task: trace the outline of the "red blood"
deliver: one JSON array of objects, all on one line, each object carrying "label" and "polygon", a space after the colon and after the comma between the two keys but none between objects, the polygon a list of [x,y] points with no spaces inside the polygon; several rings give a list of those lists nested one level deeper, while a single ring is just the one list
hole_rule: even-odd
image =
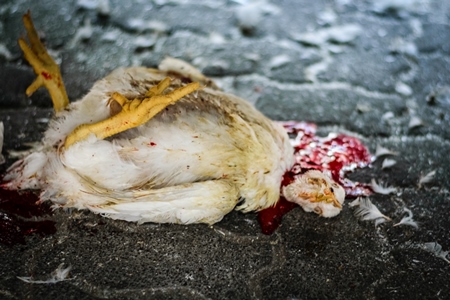
[{"label": "red blood", "polygon": [[[310,123],[290,121],[281,123],[290,135],[295,137],[290,140],[294,146],[295,163],[291,170],[287,171],[282,178],[281,188],[294,181],[296,177],[311,169],[329,172],[333,179],[344,187],[347,197],[357,197],[371,194],[373,192],[368,185],[350,181],[345,175],[357,168],[361,168],[366,166],[371,163],[372,158],[369,152],[359,139],[342,134],[337,135],[331,134],[327,137],[319,137],[315,136],[317,125]],[[280,224],[283,215],[294,208],[296,205],[288,202],[285,198],[281,197],[278,203],[273,207],[268,208],[259,212],[258,217],[263,233],[270,234],[274,232]]]},{"label": "red blood", "polygon": [[51,74],[48,73],[44,71],[42,71],[41,74],[46,80],[51,80],[52,78]]},{"label": "red blood", "polygon": [[269,235],[273,233],[277,229],[281,223],[282,217],[287,213],[299,205],[288,201],[283,197],[281,195],[280,199],[275,206],[271,207],[261,210],[258,214],[258,219],[261,229],[263,233]]},{"label": "red blood", "polygon": [[51,214],[51,210],[47,205],[37,204],[38,198],[34,193],[28,192],[24,192],[20,193],[16,191],[6,190],[0,188],[0,242],[7,245],[13,245],[18,243],[25,244],[25,236],[35,233],[42,235],[47,234],[52,234],[56,232],[55,222],[50,220],[32,221],[25,220],[21,218],[40,217]]},{"label": "red blood", "polygon": [[150,142],[150,146],[156,146],[157,144],[153,142]]}]

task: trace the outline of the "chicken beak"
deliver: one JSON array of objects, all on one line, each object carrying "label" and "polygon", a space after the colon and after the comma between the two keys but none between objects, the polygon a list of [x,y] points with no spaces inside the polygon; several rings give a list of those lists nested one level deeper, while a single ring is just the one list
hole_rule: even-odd
[{"label": "chicken beak", "polygon": [[342,205],[341,204],[337,199],[333,193],[327,195],[326,194],[322,194],[317,197],[318,202],[322,202],[323,201],[326,203],[332,203],[334,207],[336,207],[340,209],[342,209]]}]

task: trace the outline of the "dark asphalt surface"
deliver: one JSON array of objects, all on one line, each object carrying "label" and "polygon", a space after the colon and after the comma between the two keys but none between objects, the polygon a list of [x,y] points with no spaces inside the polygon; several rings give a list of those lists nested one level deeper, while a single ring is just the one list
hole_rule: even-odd
[{"label": "dark asphalt surface", "polygon": [[[371,166],[351,174],[351,178],[368,183],[373,178],[397,189],[395,194],[370,196],[371,201],[394,221],[375,226],[374,221],[359,221],[347,204],[337,218],[324,219],[297,209],[285,216],[281,227],[271,236],[261,235],[255,214],[232,213],[213,227],[151,224],[140,225],[106,219],[85,211],[57,211],[47,219],[56,220],[57,232],[52,235],[26,237],[26,245],[0,246],[0,298],[5,299],[448,299],[450,268],[445,251],[450,250],[450,179],[450,2],[441,0],[365,1],[338,0],[236,1],[190,0],[109,1],[3,0],[0,4],[0,119],[5,125],[4,154],[8,161],[0,167],[1,174],[14,160],[8,151],[26,149],[26,144],[40,139],[52,112],[50,99],[43,89],[28,99],[23,92],[34,78],[33,70],[23,59],[16,40],[24,31],[20,17],[30,8],[35,23],[52,53],[60,64],[70,99],[77,99],[87,92],[93,83],[117,67],[135,65],[156,66],[165,55],[184,59],[215,79],[222,88],[249,100],[271,119],[309,121],[318,124],[320,133],[341,132],[359,136],[374,154],[377,144],[396,152],[394,167],[382,169],[382,158]],[[38,280],[46,280],[60,264],[72,267],[68,280],[52,284],[32,284],[21,281],[16,276],[30,276]],[[392,226],[405,215],[404,208],[410,209],[419,226]],[[420,178],[432,171],[436,172],[433,179],[419,187]],[[439,243],[442,251],[429,251],[431,243]],[[109,3],[109,10],[97,8],[99,3]]]}]

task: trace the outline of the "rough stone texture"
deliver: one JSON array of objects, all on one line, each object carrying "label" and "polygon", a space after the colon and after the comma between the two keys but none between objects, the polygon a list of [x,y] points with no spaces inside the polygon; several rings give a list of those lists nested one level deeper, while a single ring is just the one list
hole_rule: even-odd
[{"label": "rough stone texture", "polygon": [[[5,125],[5,143],[3,153],[7,158],[6,164],[0,166],[1,174],[14,161],[8,151],[27,149],[27,143],[39,140],[52,114],[51,103],[46,91],[39,91],[29,99],[23,93],[34,77],[32,70],[24,61],[16,42],[23,30],[20,16],[31,8],[34,21],[52,53],[60,64],[70,98],[74,100],[85,94],[93,83],[117,67],[135,65],[155,66],[167,55],[187,60],[216,80],[226,90],[248,99],[269,117],[279,120],[303,120],[317,123],[322,134],[332,131],[357,134],[374,153],[377,143],[398,153],[395,166],[381,170],[382,158],[372,165],[349,176],[366,183],[373,178],[399,190],[396,194],[371,196],[373,203],[394,221],[375,227],[373,222],[358,221],[348,205],[337,218],[323,219],[297,209],[286,215],[281,228],[271,236],[261,235],[255,214],[231,213],[221,222],[211,227],[203,225],[186,226],[153,224],[139,225],[106,219],[88,212],[57,210],[51,218],[57,222],[57,234],[46,236],[33,235],[26,238],[26,245],[0,246],[0,298],[5,299],[386,299],[445,299],[449,294],[448,276],[450,264],[423,249],[424,243],[438,242],[446,252],[450,249],[449,220],[450,158],[450,43],[450,2],[438,0],[414,1],[398,1],[389,6],[387,1],[310,1],[306,0],[260,1],[262,20],[251,29],[240,30],[235,12],[244,1],[182,0],[125,1],[110,0],[110,15],[99,15],[93,7],[98,1],[4,0],[0,6],[0,119]],[[45,279],[62,263],[73,266],[68,280],[54,284],[33,284],[22,282],[16,276],[32,276],[37,279]],[[335,27],[349,24],[358,25],[359,33],[345,41],[336,36],[323,38],[322,33]],[[392,225],[403,217],[405,207],[412,211],[419,228]],[[76,33],[88,18],[92,25],[92,37],[81,40],[75,39]],[[435,179],[419,188],[420,177],[436,169]],[[319,41],[312,43],[301,42],[299,36],[308,33]],[[417,117],[421,125],[410,128],[410,120]]]}]

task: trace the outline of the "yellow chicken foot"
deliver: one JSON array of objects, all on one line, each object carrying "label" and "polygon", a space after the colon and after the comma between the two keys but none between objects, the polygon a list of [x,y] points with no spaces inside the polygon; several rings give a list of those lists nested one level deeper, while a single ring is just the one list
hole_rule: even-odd
[{"label": "yellow chicken foot", "polygon": [[59,67],[51,57],[41,42],[31,19],[30,10],[23,16],[23,20],[27,33],[29,44],[23,38],[19,38],[18,43],[23,52],[26,59],[32,66],[37,77],[33,83],[26,89],[26,93],[29,97],[40,87],[45,86],[49,92],[56,112],[63,110],[67,106],[69,102],[60,72]]},{"label": "yellow chicken foot", "polygon": [[194,81],[163,96],[162,92],[170,85],[170,78],[166,78],[157,85],[151,88],[146,94],[146,98],[141,100],[137,99],[130,100],[119,93],[113,93],[112,98],[123,108],[120,112],[113,116],[97,123],[80,125],[70,134],[67,137],[64,145],[66,149],[75,143],[85,139],[92,133],[96,135],[98,139],[103,139],[113,135],[141,125],[147,122],[158,113],[168,106],[175,103],[183,97],[191,93],[199,88],[199,83]]}]

